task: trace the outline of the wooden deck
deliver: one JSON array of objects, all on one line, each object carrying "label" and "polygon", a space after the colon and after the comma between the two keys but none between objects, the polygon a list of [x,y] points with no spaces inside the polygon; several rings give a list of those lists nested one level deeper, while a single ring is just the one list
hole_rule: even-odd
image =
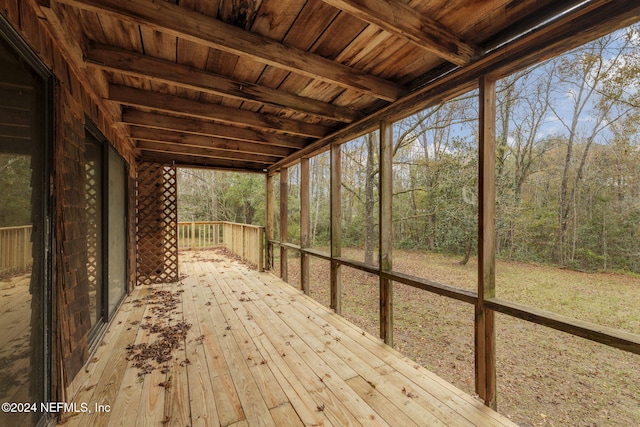
[{"label": "wooden deck", "polygon": [[[63,414],[60,423],[69,426],[108,425],[243,426],[325,425],[470,426],[510,426],[515,424],[391,348],[272,275],[251,270],[214,252],[181,252],[180,267],[183,278],[179,284],[146,286],[136,289],[125,301],[84,373],[85,379],[72,401],[94,409],[96,404],[110,406],[109,412]],[[168,330],[180,341],[167,362],[152,361],[143,369],[151,372],[144,374],[133,364],[140,361],[141,348],[163,353],[152,343],[162,341],[159,332]]]}]

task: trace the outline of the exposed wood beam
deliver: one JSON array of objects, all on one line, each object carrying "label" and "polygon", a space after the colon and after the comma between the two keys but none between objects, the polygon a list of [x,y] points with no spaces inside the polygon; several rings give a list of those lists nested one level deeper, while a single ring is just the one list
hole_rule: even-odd
[{"label": "exposed wood beam", "polygon": [[[289,177],[288,168],[283,168],[280,172],[280,195],[279,224],[280,238],[280,242],[284,243],[288,241],[288,231],[289,215],[288,217]],[[288,282],[288,251],[286,246],[280,244],[280,275],[283,281]]]},{"label": "exposed wood beam", "polygon": [[174,154],[168,154],[142,150],[139,158],[143,161],[157,162],[170,165],[201,166],[210,168],[214,168],[218,170],[240,171],[259,172],[265,172],[264,164],[252,162],[245,162],[233,160],[221,159],[217,159],[206,157],[192,155]]},{"label": "exposed wood beam", "polygon": [[266,165],[272,163],[278,159],[277,157],[235,152],[231,151],[208,148],[186,146],[182,144],[157,142],[155,141],[137,141],[136,148],[149,152],[151,151],[170,154],[179,154],[196,155],[200,157],[206,157],[220,159],[235,160],[265,164]]},{"label": "exposed wood beam", "polygon": [[172,95],[138,89],[126,86],[111,85],[109,89],[109,99],[125,105],[150,108],[155,110],[188,116],[215,120],[219,122],[267,130],[271,130],[309,137],[321,137],[328,133],[328,128],[322,126],[255,112],[227,107],[216,104],[206,103]]},{"label": "exposed wood beam", "polygon": [[346,12],[363,21],[376,25],[385,30],[439,56],[444,59],[457,65],[463,66],[468,64],[475,58],[479,57],[482,52],[476,45],[464,40],[439,22],[420,13],[404,2],[397,0],[322,0],[326,3]]},{"label": "exposed wood beam", "polygon": [[[310,247],[310,162],[308,158],[302,158],[300,164],[300,246],[302,249]],[[310,289],[310,256],[302,251],[300,254],[300,289],[307,295],[309,295]]]},{"label": "exposed wood beam", "polygon": [[479,82],[480,91],[479,98],[478,209],[478,297],[475,308],[475,320],[474,324],[475,340],[475,372],[476,393],[484,400],[486,405],[496,410],[496,386],[495,325],[494,312],[483,305],[485,300],[495,297],[495,217],[496,211],[495,196],[495,156],[496,88],[496,81],[484,75]]},{"label": "exposed wood beam", "polygon": [[269,65],[360,92],[392,102],[407,93],[406,89],[392,82],[379,78],[311,53],[288,46],[258,34],[250,32],[197,12],[163,1],[137,0],[57,0],[55,1],[100,14],[104,14],[133,23],[148,26],[160,32],[216,49],[252,59]]},{"label": "exposed wood beam", "polygon": [[[33,10],[42,23],[46,22],[46,27],[49,31],[53,41],[59,45],[59,50],[54,48],[59,53],[48,52],[40,52],[41,55],[45,53],[50,59],[44,61],[64,86],[69,87],[69,75],[76,74],[78,82],[84,82],[87,96],[96,104],[97,108],[105,114],[105,122],[111,121],[116,124],[113,128],[115,133],[120,136],[123,140],[127,140],[125,127],[116,121],[121,112],[118,106],[108,102],[101,96],[102,90],[106,90],[108,84],[104,76],[91,72],[84,65],[82,58],[82,53],[86,47],[86,41],[80,23],[63,11],[59,4],[52,4],[49,0],[18,1],[22,8],[27,7]],[[42,33],[42,42],[45,43],[47,36]],[[100,129],[104,132],[107,129]]]},{"label": "exposed wood beam", "polygon": [[527,14],[519,19],[512,22],[505,28],[499,32],[481,42],[481,47],[486,51],[490,51],[516,38],[524,33],[540,26],[567,12],[583,3],[585,0],[563,0],[565,1],[551,2],[533,13]]},{"label": "exposed wood beam", "polygon": [[284,108],[297,112],[349,123],[363,117],[358,111],[299,96],[275,89],[232,79],[213,73],[201,70],[188,66],[150,57],[140,54],[110,47],[96,46],[88,51],[85,55],[85,61],[90,65],[101,69],[143,78],[147,78],[154,82],[176,85],[185,88],[246,101],[253,101],[279,108]]},{"label": "exposed wood beam", "polygon": [[385,278],[436,294],[442,296],[466,303],[473,304],[477,304],[477,292],[463,289],[441,283],[431,280],[414,276],[396,271],[385,272],[381,270],[380,275]]},{"label": "exposed wood beam", "polygon": [[275,200],[274,185],[274,175],[265,174],[266,193],[265,202],[266,206],[265,210],[266,220],[266,246],[267,250],[266,258],[267,270],[273,270],[274,253],[273,252],[274,247],[272,242],[275,238],[274,215]]},{"label": "exposed wood beam", "polygon": [[330,225],[331,247],[330,284],[330,308],[334,310],[337,314],[341,314],[342,306],[342,297],[341,264],[333,258],[341,258],[342,241],[341,224],[341,190],[342,184],[341,149],[340,145],[335,144],[331,146],[330,157]]},{"label": "exposed wood beam", "polygon": [[503,313],[521,319],[580,337],[609,346],[640,355],[640,335],[617,329],[581,320],[529,306],[498,298],[492,298],[485,301],[485,305],[492,310]]},{"label": "exposed wood beam", "polygon": [[291,154],[293,150],[284,147],[272,146],[241,141],[238,141],[171,131],[133,126],[130,130],[131,139],[179,144],[186,146],[224,150],[241,153],[249,153],[266,155],[281,158]]},{"label": "exposed wood beam", "polygon": [[[393,138],[393,123],[380,122],[379,169],[379,265],[381,271],[391,271],[393,267],[392,259],[393,245],[393,150],[394,143]],[[393,282],[389,279],[379,275],[379,296],[380,336],[388,346],[393,346]]]},{"label": "exposed wood beam", "polygon": [[252,129],[240,128],[218,124],[212,122],[194,118],[179,117],[153,113],[132,109],[125,109],[122,114],[122,121],[127,124],[151,128],[168,130],[235,140],[259,143],[291,148],[299,149],[305,146],[306,142],[303,138],[284,135],[261,132]]},{"label": "exposed wood beam", "polygon": [[636,22],[640,13],[640,3],[624,2],[613,2],[609,0],[593,0],[576,10],[529,33],[525,36],[493,51],[470,65],[451,72],[429,83],[394,103],[375,111],[363,120],[349,124],[333,134],[311,143],[306,147],[268,168],[270,174],[282,167],[290,165],[302,158],[318,152],[331,144],[345,142],[374,130],[381,120],[396,121],[457,95],[477,87],[477,81],[483,74],[491,74],[499,78],[530,66]]}]

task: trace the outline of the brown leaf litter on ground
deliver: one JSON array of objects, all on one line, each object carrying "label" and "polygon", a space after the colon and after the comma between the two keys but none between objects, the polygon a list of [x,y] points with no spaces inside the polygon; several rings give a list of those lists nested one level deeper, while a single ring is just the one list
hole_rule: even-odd
[{"label": "brown leaf litter on ground", "polygon": [[175,352],[182,348],[192,324],[182,321],[168,324],[183,314],[177,310],[181,300],[182,288],[176,291],[160,290],[154,290],[148,295],[143,298],[132,301],[135,306],[150,305],[149,310],[154,316],[144,316],[147,321],[139,326],[150,335],[156,337],[155,341],[128,345],[126,349],[128,355],[126,359],[133,362],[133,366],[138,369],[138,376],[143,376],[155,370],[159,369],[164,373],[168,372],[168,362],[173,360]]}]

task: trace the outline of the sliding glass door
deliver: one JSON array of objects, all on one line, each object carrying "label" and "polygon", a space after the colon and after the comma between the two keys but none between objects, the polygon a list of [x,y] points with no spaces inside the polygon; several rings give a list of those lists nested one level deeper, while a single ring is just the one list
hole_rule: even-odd
[{"label": "sliding glass door", "polygon": [[125,161],[109,146],[108,153],[108,189],[107,193],[108,205],[107,209],[108,221],[106,234],[108,242],[107,252],[108,262],[108,317],[112,316],[118,304],[126,293],[127,273],[126,227],[127,199],[126,187],[127,183],[127,171]]},{"label": "sliding glass door", "polygon": [[85,202],[87,217],[87,239],[90,317],[91,321],[91,342],[100,335],[101,330],[112,316],[126,292],[127,274],[126,220],[127,206],[127,167],[124,161],[91,122],[87,119],[85,146],[85,176],[86,198]]},{"label": "sliding glass door", "polygon": [[[0,18],[0,402],[46,402],[49,398],[50,387],[49,372],[50,276],[50,264],[48,254],[50,240],[47,220],[49,169],[48,145],[50,87],[48,74]],[[3,410],[0,414],[0,426],[23,426],[35,425],[45,420],[45,414],[22,411],[9,412]]]}]

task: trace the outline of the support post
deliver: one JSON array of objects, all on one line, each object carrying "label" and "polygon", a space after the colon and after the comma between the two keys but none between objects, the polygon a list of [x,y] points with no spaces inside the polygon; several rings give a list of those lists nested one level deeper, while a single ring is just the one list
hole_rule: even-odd
[{"label": "support post", "polygon": [[[309,195],[310,191],[310,183],[309,158],[302,158],[300,164],[300,172],[301,176],[300,189],[300,246],[302,250],[310,246],[310,238],[309,234],[310,228]],[[300,257],[301,285],[301,290],[307,295],[309,295],[309,255],[301,251]]]},{"label": "support post", "polygon": [[497,408],[496,395],[495,346],[494,312],[484,306],[484,301],[495,296],[495,117],[496,85],[495,80],[487,76],[480,77],[479,142],[478,225],[478,298],[475,310],[475,344],[476,392],[484,401],[486,405],[494,409]]},{"label": "support post", "polygon": [[[380,199],[379,204],[379,265],[381,271],[392,271],[392,264],[393,233],[392,228],[392,205],[393,185],[392,181],[393,171],[393,131],[392,124],[384,121],[380,123],[380,134],[379,157],[380,161],[379,186]],[[391,280],[380,277],[380,336],[386,344],[393,346],[393,285]]]},{"label": "support post", "polygon": [[264,228],[260,228],[257,230],[258,248],[258,253],[257,262],[258,260],[257,268],[259,272],[264,272],[264,258],[265,252],[264,250],[265,232]]},{"label": "support post", "polygon": [[[288,168],[282,168],[280,171],[280,211],[279,215],[280,225],[280,242],[287,242],[288,236]],[[288,279],[287,248],[280,244],[280,271],[282,280],[288,283]]]},{"label": "support post", "polygon": [[274,202],[275,204],[273,186],[274,175],[266,175],[266,252],[266,267],[269,271],[273,269],[273,244],[270,242],[274,240],[275,233],[274,226]]},{"label": "support post", "polygon": [[330,197],[331,213],[330,221],[331,237],[331,271],[330,294],[330,306],[336,313],[341,314],[341,265],[333,259],[341,256],[341,146],[334,143],[331,147]]}]

